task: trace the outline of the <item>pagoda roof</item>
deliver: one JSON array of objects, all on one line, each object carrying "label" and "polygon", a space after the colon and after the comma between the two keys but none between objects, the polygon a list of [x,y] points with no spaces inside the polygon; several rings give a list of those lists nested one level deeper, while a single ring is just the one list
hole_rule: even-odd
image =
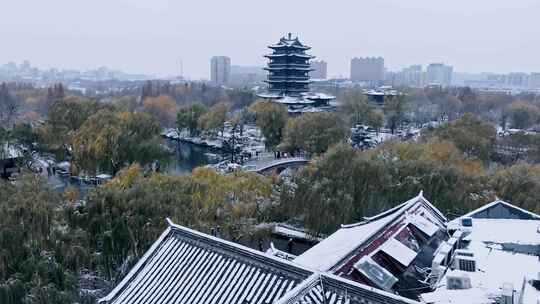
[{"label": "pagoda roof", "polygon": [[285,53],[281,54],[267,54],[263,56],[269,58],[289,57],[298,57],[300,58],[313,59],[317,57],[308,54],[296,53]]},{"label": "pagoda roof", "polygon": [[312,66],[308,63],[269,63],[268,66],[271,67],[276,67],[274,68],[283,67],[310,67]]},{"label": "pagoda roof", "polygon": [[271,71],[278,70],[292,70],[309,71],[313,71],[315,70],[309,67],[297,67],[291,66],[279,67],[275,67],[269,66],[262,69],[267,70],[273,70]]},{"label": "pagoda roof", "polygon": [[297,37],[293,39],[291,33],[289,33],[287,37],[282,37],[277,44],[271,45],[268,47],[273,49],[286,48],[295,48],[299,49],[306,50],[310,49],[310,47],[304,45],[299,41],[298,37]]},{"label": "pagoda roof", "polygon": [[265,80],[265,82],[270,83],[297,83],[308,84],[312,82],[311,80],[296,80],[292,79],[282,80],[272,80],[268,79],[270,80]]},{"label": "pagoda roof", "polygon": [[305,98],[311,100],[332,100],[336,98],[335,96],[326,94],[324,93],[311,93],[305,95]]}]

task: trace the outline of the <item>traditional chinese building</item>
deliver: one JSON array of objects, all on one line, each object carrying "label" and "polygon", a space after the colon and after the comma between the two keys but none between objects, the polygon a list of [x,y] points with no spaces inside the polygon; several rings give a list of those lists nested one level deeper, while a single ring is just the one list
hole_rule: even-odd
[{"label": "traditional chinese building", "polygon": [[265,253],[170,223],[167,229],[116,288],[106,297],[100,300],[100,304],[170,303],[291,304],[351,304],[356,303],[385,304],[416,304],[422,303],[445,304],[453,303],[470,304],[512,303],[537,304],[540,297],[540,259],[540,216],[502,201],[496,201],[451,222],[420,193],[417,197],[373,217],[365,218],[362,222],[344,226],[312,248],[297,257],[271,250]]},{"label": "traditional chinese building", "polygon": [[100,304],[175,303],[274,304],[341,304],[358,303],[387,304],[420,304],[385,291],[379,290],[332,275],[318,272],[277,257],[186,228],[169,222],[169,226],[160,237],[132,269],[126,277],[105,297],[99,300]]},{"label": "traditional chinese building", "polygon": [[429,286],[422,282],[427,279],[427,273],[418,270],[430,267],[435,250],[448,238],[446,231],[446,217],[421,195],[416,197],[394,208],[356,224],[346,225],[320,243],[293,260],[296,264],[328,273],[356,282],[412,298],[416,298],[420,291],[430,291]]},{"label": "traditional chinese building", "polygon": [[269,84],[268,91],[273,93],[277,93],[281,95],[298,96],[302,93],[309,92],[310,77],[309,72],[313,71],[310,65],[310,60],[316,57],[307,54],[306,52],[310,47],[302,44],[297,37],[293,39],[290,32],[287,37],[282,37],[278,43],[269,46],[273,53],[264,56],[269,59],[268,66],[264,69],[269,72],[268,79],[265,81]]},{"label": "traditional chinese building", "polygon": [[268,46],[273,52],[264,56],[269,59],[268,66],[264,69],[268,71],[268,76],[266,81],[268,84],[268,92],[258,95],[260,97],[289,106],[289,112],[294,113],[320,111],[322,107],[328,107],[331,100],[336,98],[333,96],[321,93],[312,93],[309,86],[311,82],[309,73],[314,70],[311,68],[310,59],[316,58],[306,52],[312,48],[301,43],[298,37],[293,38],[290,32],[287,37],[282,37],[277,44]]}]

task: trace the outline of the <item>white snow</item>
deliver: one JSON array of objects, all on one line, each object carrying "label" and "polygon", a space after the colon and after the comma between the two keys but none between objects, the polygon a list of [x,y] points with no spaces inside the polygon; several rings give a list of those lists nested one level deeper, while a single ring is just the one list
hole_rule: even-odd
[{"label": "white snow", "polygon": [[[484,304],[491,303],[489,299],[493,299],[501,295],[501,289],[504,283],[512,283],[514,290],[519,292],[522,288],[525,279],[536,277],[540,269],[540,262],[537,256],[515,253],[501,250],[493,246],[489,246],[481,242],[472,242],[467,249],[473,252],[475,256],[478,271],[474,272],[467,272],[471,279],[472,288],[465,290],[449,290],[443,285],[434,292],[421,295],[426,302],[441,303],[452,303],[473,304],[480,303]],[[525,293],[529,299],[540,299],[540,293],[532,287],[527,288]],[[536,304],[536,302],[524,301],[523,304]],[[444,277],[441,282],[443,284],[446,280]],[[446,275],[453,273],[450,270]]]},{"label": "white snow", "polygon": [[390,239],[392,240],[386,242],[380,249],[397,260],[400,263],[404,266],[409,266],[416,257],[417,253],[406,246],[399,241],[394,238]]},{"label": "white snow", "polygon": [[[416,209],[415,213],[423,212],[429,214],[428,208],[439,215],[439,211],[436,209],[424,198],[422,192],[418,196],[375,217],[367,218],[365,222],[351,225],[344,225],[337,231],[312,248],[296,258],[294,262],[306,267],[322,271],[327,271],[349,255],[356,249],[372,237],[391,224],[401,219],[405,216],[404,211],[410,209],[418,204],[422,204],[421,208]],[[408,255],[402,258],[405,263],[409,257]],[[407,216],[412,216],[408,213]]]},{"label": "white snow", "polygon": [[8,145],[6,142],[0,152],[0,159],[8,159],[22,157],[22,151],[15,146],[13,145]]},{"label": "white snow", "polygon": [[[532,252],[540,247],[540,234],[538,230],[540,220],[500,219],[488,219],[472,218],[472,227],[461,227],[459,218],[448,224],[448,229],[458,229],[465,232],[464,240],[468,242],[466,250],[473,253],[477,271],[467,273],[471,279],[472,288],[464,290],[449,290],[443,285],[439,286],[434,292],[423,294],[422,298],[425,302],[441,304],[445,303],[482,304],[492,303],[503,294],[503,287],[511,283],[515,296],[525,304],[537,304],[540,299],[540,291],[536,290],[528,281],[532,279],[537,279],[540,271],[540,260],[538,256],[539,251]],[[496,201],[466,215],[465,217],[473,215],[502,201]],[[447,277],[443,277],[440,284],[444,284]],[[502,202],[512,208],[518,208],[507,203]],[[538,215],[526,211],[534,217]],[[455,271],[449,270],[445,276]]]},{"label": "white snow", "polygon": [[[539,220],[498,219],[481,219],[473,218],[472,220],[473,226],[469,228],[467,227],[459,227],[471,233],[464,238],[471,241],[486,242],[501,244],[539,245],[540,245],[540,233],[538,233]],[[456,222],[452,222],[449,226],[449,228],[458,228],[459,226]]]},{"label": "white snow", "polygon": [[275,233],[281,235],[298,239],[309,240],[313,240],[320,241],[321,239],[306,232],[306,231],[293,227],[283,224],[276,224],[273,228],[273,233]]},{"label": "white snow", "polygon": [[439,229],[439,227],[429,220],[422,216],[416,215],[411,215],[409,218],[410,223],[425,233],[430,237],[434,235]]},{"label": "white snow", "polygon": [[381,229],[385,227],[394,220],[395,216],[387,216],[378,220],[355,226],[341,228],[320,243],[296,258],[294,262],[303,266],[322,271],[327,271],[339,261],[354,250]]}]

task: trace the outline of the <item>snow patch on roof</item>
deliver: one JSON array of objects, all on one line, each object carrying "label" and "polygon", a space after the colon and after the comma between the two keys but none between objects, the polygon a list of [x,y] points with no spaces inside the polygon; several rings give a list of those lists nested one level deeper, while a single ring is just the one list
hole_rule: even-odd
[{"label": "snow patch on roof", "polygon": [[384,244],[380,249],[389,255],[394,258],[405,267],[409,266],[416,257],[418,253],[410,249],[399,241],[394,238],[392,238]]}]

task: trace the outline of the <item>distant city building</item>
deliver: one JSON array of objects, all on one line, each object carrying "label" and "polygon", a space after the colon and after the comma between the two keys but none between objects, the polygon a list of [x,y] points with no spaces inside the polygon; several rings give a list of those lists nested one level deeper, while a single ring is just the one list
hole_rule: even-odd
[{"label": "distant city building", "polygon": [[385,84],[392,86],[401,86],[420,87],[424,85],[424,74],[423,69],[421,65],[412,65],[412,66],[405,68],[398,72],[387,72],[385,78]]},{"label": "distant city building", "polygon": [[411,86],[418,87],[423,85],[424,76],[422,66],[420,65],[413,65],[403,70],[404,80],[405,83],[409,86]]},{"label": "distant city building", "polygon": [[211,82],[217,85],[224,85],[229,84],[231,72],[231,61],[229,57],[223,56],[215,56],[211,58]]},{"label": "distant city building", "polygon": [[310,73],[311,78],[316,79],[327,79],[327,62],[321,60],[319,61],[312,61],[311,64],[311,68],[313,69]]},{"label": "distant city building", "polygon": [[135,74],[128,74],[118,70],[114,70],[104,67],[92,70],[81,71],[75,70],[59,70],[54,68],[46,70],[41,70],[36,67],[33,67],[29,61],[25,61],[19,65],[12,62],[5,64],[0,64],[0,82],[8,81],[32,83],[41,86],[46,86],[60,82],[67,84],[84,82],[107,81],[136,81],[153,79],[154,76]]},{"label": "distant city building", "polygon": [[261,67],[253,66],[245,66],[231,65],[231,72],[229,84],[232,86],[241,87],[251,86],[256,85],[264,81],[266,77],[266,74]]},{"label": "distant city building", "polygon": [[519,72],[517,73],[509,73],[506,77],[506,85],[510,87],[524,88],[528,87],[529,83],[529,75],[525,73],[521,73]]},{"label": "distant city building", "polygon": [[540,73],[532,73],[530,74],[529,83],[529,88],[534,89],[540,89]]},{"label": "distant city building", "polygon": [[427,84],[430,85],[436,84],[444,86],[450,86],[452,83],[453,67],[445,65],[442,63],[433,63],[427,66]]},{"label": "distant city building", "polygon": [[374,85],[379,85],[385,80],[384,59],[381,57],[367,57],[365,58],[353,58],[351,61],[351,72],[350,77],[351,81],[356,82],[367,82]]}]

